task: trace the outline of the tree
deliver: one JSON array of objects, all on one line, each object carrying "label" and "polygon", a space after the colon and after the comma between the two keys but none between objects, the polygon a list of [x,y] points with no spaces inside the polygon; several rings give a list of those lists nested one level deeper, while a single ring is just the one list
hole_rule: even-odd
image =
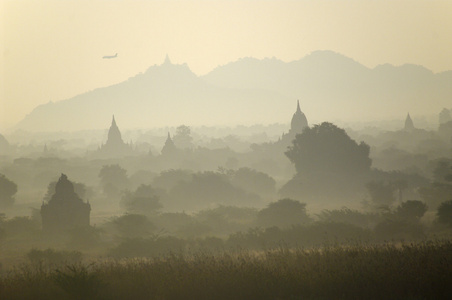
[{"label": "tree", "polygon": [[191,149],[193,146],[190,127],[185,125],[182,125],[178,127],[177,126],[176,133],[173,138],[174,143],[178,148],[183,149]]},{"label": "tree", "polygon": [[115,218],[112,222],[113,226],[119,233],[122,238],[136,238],[140,237],[141,238],[149,236],[154,232],[156,228],[154,224],[145,216],[140,214],[127,214]]},{"label": "tree", "polygon": [[228,174],[231,179],[231,183],[235,186],[244,190],[263,196],[272,196],[275,192],[275,187],[276,183],[274,179],[265,173],[261,172],[248,168],[241,168],[233,172],[232,169]]},{"label": "tree", "polygon": [[438,208],[437,212],[438,222],[441,223],[451,226],[452,226],[452,200],[448,200],[450,201],[443,202]]},{"label": "tree", "polygon": [[248,193],[240,188],[235,187],[231,184],[227,175],[216,172],[206,171],[193,174],[190,181],[181,181],[169,191],[169,197],[179,209],[188,209],[186,210],[200,209],[212,204],[235,205],[247,205],[251,203],[254,204],[259,201],[260,197],[257,195]]},{"label": "tree", "polygon": [[257,221],[260,226],[269,227],[274,226],[285,227],[290,226],[296,224],[306,223],[310,221],[310,219],[306,212],[306,204],[298,201],[287,198],[280,200],[276,202],[271,203],[265,208],[259,211],[257,217]]},{"label": "tree", "polygon": [[146,185],[142,184],[137,188],[135,192],[126,191],[122,197],[121,203],[127,210],[129,212],[139,213],[139,212],[147,214],[156,213],[162,206],[159,200],[158,191],[152,188],[151,185]]},{"label": "tree", "polygon": [[17,192],[17,184],[10,180],[4,175],[0,173],[0,207],[6,207],[11,206],[14,202],[14,196]]},{"label": "tree", "polygon": [[449,181],[450,177],[452,174],[452,168],[449,161],[445,160],[442,160],[438,161],[435,168],[433,172],[435,182],[436,182],[445,183],[443,182]]},{"label": "tree", "polygon": [[444,108],[443,109],[439,114],[439,123],[440,125],[448,122],[452,120],[451,113],[452,112],[448,109]]},{"label": "tree", "polygon": [[121,167],[117,164],[112,165],[104,165],[100,171],[99,174],[103,188],[104,193],[109,197],[118,197],[121,191],[127,187],[128,183],[127,171]]},{"label": "tree", "polygon": [[308,127],[303,130],[303,133],[296,136],[288,150],[285,154],[295,166],[297,173],[302,173],[308,175],[327,173],[342,174],[342,175],[353,174],[360,174],[370,170],[371,162],[369,155],[370,149],[368,145],[363,142],[358,144],[348,136],[345,130],[339,128],[331,123],[325,122],[319,125],[315,125],[311,128]]},{"label": "tree", "polygon": [[185,181],[186,182],[191,181],[192,177],[192,173],[190,171],[178,169],[177,170],[171,169],[170,170],[162,171],[157,177],[153,179],[153,185],[159,188],[162,188],[167,190],[168,191],[170,190],[181,182]]},{"label": "tree", "polygon": [[419,221],[420,218],[424,215],[428,208],[426,204],[424,202],[417,200],[409,200],[405,202],[403,202],[398,206],[396,211],[396,215],[401,218],[408,221]]}]

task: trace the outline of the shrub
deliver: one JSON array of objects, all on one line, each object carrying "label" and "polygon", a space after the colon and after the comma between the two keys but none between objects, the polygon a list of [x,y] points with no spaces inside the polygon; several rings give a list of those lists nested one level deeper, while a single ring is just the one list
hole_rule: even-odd
[{"label": "shrub", "polygon": [[50,248],[45,250],[41,250],[33,248],[33,249],[29,251],[26,255],[29,261],[34,265],[41,264],[49,266],[57,266],[65,264],[71,264],[80,263],[82,259],[82,253],[78,251],[73,251],[55,250]]},{"label": "shrub", "polygon": [[267,208],[265,208],[258,212],[257,219],[258,225],[266,227],[274,226],[285,227],[290,226],[296,224],[300,224],[309,222],[310,220],[306,212],[306,204],[298,201],[287,198],[280,200],[276,202],[270,203]]},{"label": "shrub", "polygon": [[76,299],[92,299],[97,295],[98,291],[102,284],[101,280],[94,272],[90,272],[89,267],[79,264],[66,266],[63,270],[56,269],[54,276],[54,280],[56,284],[70,295]]}]

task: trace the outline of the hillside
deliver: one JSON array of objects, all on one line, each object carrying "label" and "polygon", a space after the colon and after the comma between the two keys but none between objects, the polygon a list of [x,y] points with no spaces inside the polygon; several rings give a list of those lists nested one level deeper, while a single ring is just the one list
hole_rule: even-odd
[{"label": "hillside", "polygon": [[85,129],[98,129],[107,127],[112,114],[116,114],[120,127],[125,128],[146,128],[159,126],[196,125],[222,125],[288,122],[295,108],[296,99],[300,99],[302,109],[310,120],[343,120],[354,121],[404,118],[408,111],[413,115],[436,114],[444,107],[448,107],[452,98],[452,71],[435,74],[421,66],[411,65],[398,66],[382,65],[370,69],[347,57],[330,51],[317,51],[299,60],[286,63],[276,59],[259,60],[251,58],[245,58],[217,68],[205,76],[198,77],[185,65],[174,65],[168,59],[161,65],[156,65],[122,83],[94,90],[65,100],[38,106],[15,127],[29,131],[69,131]]}]

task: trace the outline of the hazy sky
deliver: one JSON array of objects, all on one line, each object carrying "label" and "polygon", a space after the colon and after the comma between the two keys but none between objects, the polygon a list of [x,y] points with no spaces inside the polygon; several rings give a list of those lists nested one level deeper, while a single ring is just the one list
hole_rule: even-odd
[{"label": "hazy sky", "polygon": [[[297,60],[315,50],[334,50],[370,67],[385,63],[400,65],[406,63],[420,64],[436,72],[452,70],[452,1],[380,0],[330,1],[312,0],[287,1],[281,0],[204,1],[186,0],[182,1],[122,0],[79,0],[41,1],[0,0],[0,45],[1,49],[0,70],[0,130],[15,124],[39,104],[66,99],[86,91],[120,82],[145,70],[152,65],[162,63],[167,53],[174,63],[185,63],[198,75],[205,74],[217,66],[248,56],[259,58],[275,57],[285,61]],[[118,52],[118,58],[110,60],[101,59],[105,55],[113,55]]]}]

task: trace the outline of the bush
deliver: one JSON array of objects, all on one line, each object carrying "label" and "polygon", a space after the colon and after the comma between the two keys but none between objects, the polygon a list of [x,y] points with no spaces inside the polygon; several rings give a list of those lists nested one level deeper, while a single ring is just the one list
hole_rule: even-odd
[{"label": "bush", "polygon": [[159,200],[159,194],[163,193],[152,188],[151,185],[146,185],[142,184],[137,188],[135,192],[126,191],[122,197],[120,204],[125,207],[128,212],[137,213],[151,214],[155,214],[162,206]]},{"label": "bush", "polygon": [[29,251],[26,255],[31,264],[41,264],[49,266],[57,266],[65,264],[71,264],[80,263],[82,259],[82,253],[78,251],[68,251],[60,250],[60,251],[52,249],[41,250],[33,248],[33,249]]},{"label": "bush", "polygon": [[415,222],[420,220],[418,219],[421,219],[428,209],[427,205],[423,202],[416,200],[409,200],[405,202],[404,202],[400,205],[398,207],[396,211],[396,215],[400,218],[404,219],[405,220]]},{"label": "bush", "polygon": [[7,178],[2,174],[0,174],[0,207],[7,207],[11,206],[14,202],[14,196],[17,192],[17,184],[13,182]]},{"label": "bush", "polygon": [[127,214],[113,219],[112,224],[119,234],[121,238],[130,238],[147,237],[151,235],[155,231],[156,227],[146,216],[138,214]]},{"label": "bush", "polygon": [[426,237],[422,224],[418,223],[407,222],[406,220],[394,219],[388,219],[376,225],[374,230],[375,236],[377,240],[382,241],[400,241],[407,240],[412,241],[421,240]]},{"label": "bush", "polygon": [[287,198],[280,200],[276,202],[270,203],[267,208],[265,208],[258,212],[257,218],[257,222],[259,226],[267,227],[276,226],[283,227],[287,227],[296,224],[308,223],[312,220],[309,217],[306,212],[306,204],[298,201]]},{"label": "bush", "polygon": [[374,224],[378,223],[381,217],[380,214],[372,213],[363,213],[359,211],[346,208],[342,208],[341,210],[323,210],[318,216],[320,220],[324,222],[330,222],[351,224],[357,226],[365,228],[369,228],[374,227]]},{"label": "bush", "polygon": [[167,254],[173,252],[180,252],[185,248],[186,244],[185,240],[180,239],[173,237],[168,236],[164,237],[157,237],[144,239],[142,238],[137,238],[129,239],[125,240],[116,247],[110,250],[110,256],[117,258],[124,258],[147,257],[155,257]]},{"label": "bush", "polygon": [[93,299],[96,295],[101,287],[102,283],[101,279],[93,272],[89,270],[89,267],[78,264],[67,266],[62,270],[56,269],[54,276],[54,281],[56,284],[70,295],[76,299]]}]

